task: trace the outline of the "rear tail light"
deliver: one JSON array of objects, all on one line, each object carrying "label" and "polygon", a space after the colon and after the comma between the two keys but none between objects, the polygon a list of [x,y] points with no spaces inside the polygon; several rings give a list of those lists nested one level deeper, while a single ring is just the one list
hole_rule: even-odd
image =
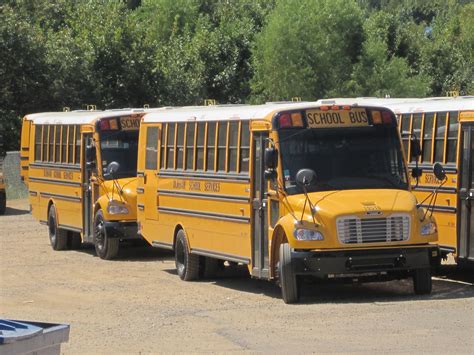
[{"label": "rear tail light", "polygon": [[382,119],[380,111],[372,111],[372,120],[373,124],[380,124],[382,123]]}]

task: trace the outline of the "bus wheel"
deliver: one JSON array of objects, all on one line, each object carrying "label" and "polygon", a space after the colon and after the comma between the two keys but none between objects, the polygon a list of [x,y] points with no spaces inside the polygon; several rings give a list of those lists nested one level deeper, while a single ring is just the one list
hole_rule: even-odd
[{"label": "bus wheel", "polygon": [[49,237],[51,245],[54,250],[63,250],[67,249],[67,231],[58,228],[58,225],[56,215],[55,206],[51,205],[49,212],[48,219],[48,227]]},{"label": "bus wheel", "polygon": [[177,235],[175,249],[175,263],[178,275],[182,280],[186,281],[190,281],[195,280],[199,278],[199,256],[190,253],[189,251],[187,239],[183,230],[179,230]]},{"label": "bus wheel", "polygon": [[288,243],[284,243],[280,245],[279,256],[278,269],[282,294],[282,298],[285,303],[289,304],[293,303],[297,303],[299,299],[299,288],[297,275],[295,275],[292,268],[291,257],[291,252],[290,247]]},{"label": "bus wheel", "polygon": [[0,194],[0,215],[4,215],[6,210],[6,193],[3,191],[1,191]]},{"label": "bus wheel", "polygon": [[414,272],[413,277],[413,281],[414,291],[416,295],[430,294],[432,290],[432,283],[431,272],[429,268],[425,268],[427,269],[416,269]]},{"label": "bus wheel", "polygon": [[98,210],[95,216],[94,221],[94,242],[96,253],[100,258],[106,260],[110,260],[116,257],[118,253],[119,247],[119,239],[113,238],[107,238],[105,231],[104,224],[104,219],[102,210]]}]

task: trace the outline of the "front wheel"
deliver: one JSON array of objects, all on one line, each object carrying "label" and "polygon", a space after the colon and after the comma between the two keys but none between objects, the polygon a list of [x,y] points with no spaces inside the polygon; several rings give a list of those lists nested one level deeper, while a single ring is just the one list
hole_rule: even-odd
[{"label": "front wheel", "polygon": [[299,281],[293,270],[291,260],[291,251],[290,247],[288,243],[284,243],[280,245],[279,256],[278,269],[283,301],[288,304],[295,303],[299,302]]},{"label": "front wheel", "polygon": [[431,270],[428,268],[424,269],[416,269],[414,272],[413,277],[413,281],[414,291],[416,295],[430,294],[432,290],[432,285]]},{"label": "front wheel", "polygon": [[67,231],[63,230],[58,227],[57,215],[56,213],[55,206],[51,205],[48,215],[48,228],[50,243],[54,251],[55,250],[63,250],[67,249],[67,241],[68,243],[67,235]]},{"label": "front wheel", "polygon": [[98,210],[95,216],[94,221],[94,242],[96,253],[100,258],[106,260],[110,260],[116,257],[118,253],[119,247],[119,239],[113,238],[112,239],[107,237],[105,230],[103,213],[102,210]]},{"label": "front wheel", "polygon": [[182,280],[186,281],[190,281],[195,280],[199,278],[200,264],[199,255],[191,254],[189,250],[189,245],[185,234],[183,230],[180,230],[177,235],[176,239],[175,252],[175,263],[178,275]]}]

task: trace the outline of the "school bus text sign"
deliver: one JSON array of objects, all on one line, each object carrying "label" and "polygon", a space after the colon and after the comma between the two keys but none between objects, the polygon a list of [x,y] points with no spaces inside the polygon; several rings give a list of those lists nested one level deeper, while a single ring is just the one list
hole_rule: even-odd
[{"label": "school bus text sign", "polygon": [[306,113],[308,125],[309,128],[332,128],[345,127],[364,126],[368,126],[369,122],[367,113],[365,109],[353,109],[349,110],[307,110]]}]

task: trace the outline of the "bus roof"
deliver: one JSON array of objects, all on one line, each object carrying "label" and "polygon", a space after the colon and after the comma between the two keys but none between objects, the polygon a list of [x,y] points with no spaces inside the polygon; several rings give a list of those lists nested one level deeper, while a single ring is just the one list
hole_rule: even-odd
[{"label": "bus roof", "polygon": [[474,96],[460,96],[458,97],[441,97],[419,98],[339,98],[319,100],[318,103],[327,105],[336,104],[340,105],[356,103],[360,105],[377,106],[381,106],[389,108],[397,114],[408,113],[439,112],[437,111],[457,111],[474,110]]},{"label": "bus roof", "polygon": [[102,111],[96,110],[93,111],[89,110],[83,110],[64,112],[49,112],[29,114],[24,117],[36,124],[90,124],[101,118],[113,117],[150,112],[166,109],[164,106],[163,108],[145,109],[129,109],[131,108],[124,109],[106,110]]},{"label": "bus roof", "polygon": [[288,110],[314,108],[322,106],[316,102],[273,102],[259,105],[223,105],[201,106],[190,106],[171,109],[165,112],[161,111],[148,113],[143,117],[143,122],[147,123],[166,122],[201,121],[234,120],[241,120],[262,119],[268,115],[275,112]]}]

